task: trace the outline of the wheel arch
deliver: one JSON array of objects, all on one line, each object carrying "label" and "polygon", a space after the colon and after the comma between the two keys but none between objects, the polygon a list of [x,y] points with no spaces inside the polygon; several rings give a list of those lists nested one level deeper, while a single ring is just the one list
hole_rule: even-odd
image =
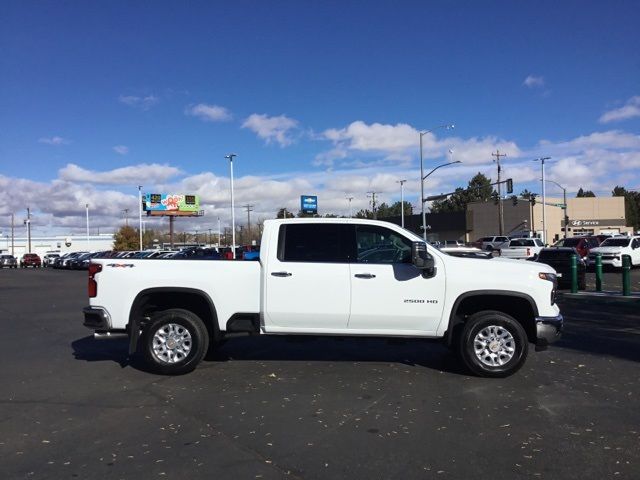
[{"label": "wheel arch", "polygon": [[140,291],[136,296],[132,304],[129,315],[129,322],[127,326],[130,341],[129,346],[129,356],[136,351],[141,328],[148,317],[155,312],[164,310],[168,308],[182,308],[190,311],[199,316],[206,326],[210,341],[217,341],[220,337],[217,311],[214,303],[210,296],[202,290],[182,287],[155,287]]},{"label": "wheel arch", "polygon": [[446,343],[451,347],[456,337],[462,330],[462,326],[470,315],[485,310],[496,310],[508,314],[521,324],[525,331],[529,342],[536,342],[536,330],[535,319],[538,315],[538,308],[533,298],[529,295],[522,292],[502,290],[474,290],[476,291],[465,292],[456,298],[449,315],[449,324],[446,335]]}]

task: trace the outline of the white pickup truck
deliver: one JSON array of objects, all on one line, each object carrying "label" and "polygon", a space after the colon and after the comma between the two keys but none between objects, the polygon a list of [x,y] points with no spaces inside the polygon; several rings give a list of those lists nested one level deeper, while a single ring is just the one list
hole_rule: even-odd
[{"label": "white pickup truck", "polygon": [[502,246],[499,250],[499,255],[504,258],[523,259],[535,259],[544,247],[544,245],[540,239],[536,238],[518,238],[516,239],[512,239],[507,243]]},{"label": "white pickup truck", "polygon": [[153,371],[164,374],[181,374],[193,370],[209,350],[231,333],[246,332],[250,334],[415,337],[438,339],[456,351],[473,374],[501,378],[517,371],[526,359],[531,342],[540,350],[560,337],[564,321],[555,302],[557,273],[548,265],[497,258],[462,258],[450,256],[424,243],[422,239],[396,225],[378,221],[346,219],[265,220],[259,261],[132,259],[94,259],[90,265],[88,287],[91,306],[84,308],[84,324],[98,334],[127,333],[130,353],[141,352]]}]

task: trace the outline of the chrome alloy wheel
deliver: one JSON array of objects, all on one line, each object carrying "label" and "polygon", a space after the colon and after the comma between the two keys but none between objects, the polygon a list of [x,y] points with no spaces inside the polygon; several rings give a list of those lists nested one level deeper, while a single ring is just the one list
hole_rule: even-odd
[{"label": "chrome alloy wheel", "polygon": [[191,350],[192,346],[192,337],[188,330],[183,326],[178,324],[171,323],[165,325],[156,331],[153,338],[152,348],[154,355],[160,362],[167,363],[176,363],[185,359]]},{"label": "chrome alloy wheel", "polygon": [[510,332],[501,326],[489,325],[478,332],[474,339],[474,349],[476,357],[486,366],[495,367],[504,365],[512,359],[515,353],[516,343]]}]

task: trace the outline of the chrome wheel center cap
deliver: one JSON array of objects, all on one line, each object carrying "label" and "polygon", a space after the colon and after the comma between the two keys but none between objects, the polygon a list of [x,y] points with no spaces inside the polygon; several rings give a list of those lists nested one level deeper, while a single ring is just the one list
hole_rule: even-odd
[{"label": "chrome wheel center cap", "polygon": [[495,341],[494,341],[490,343],[489,347],[490,351],[495,353],[496,352],[500,349],[500,345],[499,342]]}]

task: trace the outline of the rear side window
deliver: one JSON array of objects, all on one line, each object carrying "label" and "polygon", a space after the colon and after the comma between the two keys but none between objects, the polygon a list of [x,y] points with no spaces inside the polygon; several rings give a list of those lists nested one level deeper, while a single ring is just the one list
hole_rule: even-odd
[{"label": "rear side window", "polygon": [[543,247],[544,245],[540,239],[535,239],[534,242],[535,240],[535,245],[540,246],[538,247]]},{"label": "rear side window", "polygon": [[306,224],[302,223],[281,225],[279,233],[278,254],[278,260],[285,262],[342,263],[348,263],[347,249],[345,247],[349,225],[343,224]]}]

